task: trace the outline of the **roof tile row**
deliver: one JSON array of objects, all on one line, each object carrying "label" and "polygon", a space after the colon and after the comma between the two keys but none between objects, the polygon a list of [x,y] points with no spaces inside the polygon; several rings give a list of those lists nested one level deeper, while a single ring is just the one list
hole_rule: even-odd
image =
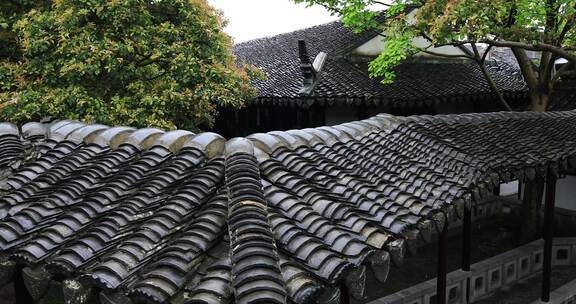
[{"label": "roof tile row", "polygon": [[576,167],[576,112],[553,113],[505,113],[406,117],[378,116],[362,121],[331,127],[259,134],[227,141],[212,133],[167,132],[151,129],[112,128],[69,122],[27,124],[20,129],[8,124],[0,124],[0,169],[5,173],[0,180],[0,284],[6,284],[15,275],[22,275],[32,296],[39,298],[58,280],[68,303],[82,303],[97,293],[101,303],[339,303],[346,294],[361,300],[365,295],[366,281],[374,278],[385,283],[391,265],[401,266],[404,256],[432,239],[433,234],[462,214],[463,209],[491,194],[497,183],[519,178],[523,180],[563,173]]}]

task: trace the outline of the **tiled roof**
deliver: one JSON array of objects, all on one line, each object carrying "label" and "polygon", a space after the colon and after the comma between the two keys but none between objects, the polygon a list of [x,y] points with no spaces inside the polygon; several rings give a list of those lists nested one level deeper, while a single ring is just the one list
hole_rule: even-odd
[{"label": "tiled roof", "polygon": [[562,80],[556,85],[551,97],[551,103],[549,107],[550,110],[559,111],[563,111],[572,110],[576,109],[576,76],[572,76]]},{"label": "tiled roof", "polygon": [[31,123],[18,128],[10,124],[0,124],[0,286],[10,280],[14,271],[21,271],[31,295],[40,297],[51,280],[62,280],[63,295],[72,302],[98,292],[102,303],[152,302],[157,303],[328,303],[343,292],[355,298],[363,298],[367,276],[385,283],[391,262],[401,266],[405,253],[429,241],[437,230],[460,216],[463,207],[489,196],[497,183],[515,178],[530,179],[550,168],[559,174],[576,166],[576,112],[506,113],[406,117],[380,116],[340,126],[266,133],[227,140],[213,133],[194,134],[184,131],[165,132],[155,129],[111,128],[66,121],[51,124]]},{"label": "tiled roof", "polygon": [[[238,60],[252,64],[262,70],[268,78],[261,80],[257,79],[252,82],[260,94],[253,102],[280,105],[308,105],[315,103],[330,105],[338,103],[398,106],[413,104],[435,103],[444,101],[495,100],[494,96],[476,63],[464,61],[446,60],[424,60],[418,59],[402,64],[397,71],[397,77],[393,85],[382,85],[379,79],[373,79],[368,76],[367,59],[358,58],[349,54],[353,49],[377,35],[373,32],[355,34],[338,21],[266,38],[258,39],[237,44],[235,50]],[[303,78],[300,68],[298,40],[305,40],[312,60],[320,52],[327,52],[328,58],[317,86],[310,96],[301,97],[299,93]],[[528,89],[519,70],[504,62],[488,62],[487,67],[498,86],[506,95],[523,96]]]}]

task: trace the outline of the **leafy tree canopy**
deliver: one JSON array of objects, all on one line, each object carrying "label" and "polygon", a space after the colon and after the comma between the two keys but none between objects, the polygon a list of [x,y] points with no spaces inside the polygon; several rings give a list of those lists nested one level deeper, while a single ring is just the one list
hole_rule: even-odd
[{"label": "leafy tree canopy", "polygon": [[203,0],[4,0],[0,4],[0,119],[21,122],[39,119],[46,116],[99,122],[115,125],[129,125],[137,127],[185,128],[193,130],[212,125],[219,105],[241,106],[244,99],[252,96],[253,92],[249,85],[250,67],[238,68],[231,51],[232,41],[222,30],[224,24],[222,16]]},{"label": "leafy tree canopy", "polygon": [[[461,47],[465,53],[462,57],[474,60],[483,65],[487,52],[494,47],[507,47],[511,48],[519,64],[525,79],[530,89],[533,110],[545,110],[549,96],[557,81],[576,64],[576,1],[571,0],[395,0],[382,2],[374,0],[294,0],[295,2],[323,6],[333,13],[341,16],[344,23],[356,31],[375,29],[385,33],[386,49],[368,66],[372,76],[384,76],[384,83],[393,81],[395,67],[407,58],[419,52],[429,52],[430,48],[448,45]],[[413,43],[414,37],[424,37],[431,43],[429,48],[416,47]],[[561,57],[569,62],[561,71],[554,72],[554,63]],[[382,23],[376,22],[375,18],[378,14],[375,10],[385,9],[386,20]],[[530,60],[526,51],[534,51],[539,53],[539,60]],[[478,51],[477,44],[488,46],[486,51],[483,55]],[[416,14],[409,14],[411,8],[417,8]],[[472,50],[462,47],[468,45]]]}]

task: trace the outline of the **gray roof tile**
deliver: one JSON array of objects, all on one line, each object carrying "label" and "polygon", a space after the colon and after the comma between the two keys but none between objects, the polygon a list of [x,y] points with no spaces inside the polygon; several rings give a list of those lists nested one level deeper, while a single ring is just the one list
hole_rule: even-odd
[{"label": "gray roof tile", "polygon": [[[271,37],[262,38],[240,43],[235,46],[235,53],[239,61],[251,64],[261,69],[266,76],[266,80],[256,79],[252,81],[258,92],[258,96],[253,102],[257,104],[309,106],[314,103],[327,106],[338,105],[355,105],[364,104],[372,106],[384,105],[393,108],[415,107],[450,101],[463,102],[474,100],[494,101],[496,98],[476,63],[467,61],[414,59],[399,66],[396,72],[397,78],[393,84],[385,85],[380,83],[381,79],[368,77],[368,59],[355,57],[350,51],[378,34],[372,31],[355,34],[338,20],[329,23]],[[500,90],[507,96],[522,98],[528,90],[519,69],[504,62],[489,61],[486,66]],[[298,40],[305,40],[312,58],[321,52],[327,53],[328,58],[314,91],[308,96],[300,96],[303,78],[300,68]]]},{"label": "gray roof tile", "polygon": [[[382,116],[334,127],[266,133],[227,141],[213,133],[194,135],[187,132],[166,133],[156,130],[108,129],[98,126],[76,127],[81,125],[68,121],[51,125],[63,135],[49,137],[41,131],[29,133],[32,128],[44,129],[44,125],[30,124],[22,130],[9,126],[10,132],[0,136],[0,182],[3,186],[0,196],[0,283],[9,282],[13,272],[23,268],[27,287],[39,298],[54,278],[64,278],[63,291],[67,299],[95,295],[91,288],[98,287],[103,303],[149,302],[218,303],[305,303],[326,301],[347,294],[357,299],[364,297],[368,270],[376,274],[375,278],[385,283],[391,263],[400,267],[406,254],[431,241],[433,232],[461,216],[464,206],[480,201],[499,183],[513,179],[532,179],[549,172],[560,175],[576,167],[576,112],[550,112],[546,113],[504,113],[400,117]],[[27,149],[40,151],[33,158],[22,160]],[[85,139],[95,132],[101,137],[98,145]],[[152,144],[164,135],[163,145]],[[66,140],[77,131],[77,141]]]}]

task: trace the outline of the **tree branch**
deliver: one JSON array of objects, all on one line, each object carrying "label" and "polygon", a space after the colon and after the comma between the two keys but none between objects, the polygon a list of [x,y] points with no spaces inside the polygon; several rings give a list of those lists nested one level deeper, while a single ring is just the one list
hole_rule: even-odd
[{"label": "tree branch", "polygon": [[379,4],[387,7],[389,7],[392,5],[382,2],[378,1],[374,1],[375,4]]},{"label": "tree branch", "polygon": [[471,43],[471,44],[473,51],[474,55],[474,59],[477,61],[481,60],[481,59],[476,43]]},{"label": "tree branch", "polygon": [[[471,45],[474,53],[474,60],[478,65],[481,71],[488,83],[490,87],[497,95],[499,100],[508,112],[513,110],[506,100],[494,81],[487,69],[484,63],[485,56],[481,57],[476,44],[472,43]],[[487,50],[486,54],[490,50]]]},{"label": "tree branch", "polygon": [[155,76],[148,78],[144,78],[141,80],[145,81],[149,81],[154,80],[163,76],[167,74],[167,71],[164,71]]},{"label": "tree branch", "polygon": [[544,30],[543,41],[547,43],[553,42],[551,38],[550,40],[550,33],[556,33],[557,31],[558,24],[556,20],[557,10],[554,9],[556,5],[556,1],[554,0],[547,0],[545,5],[546,9],[545,15],[546,17],[546,26]]},{"label": "tree branch", "polygon": [[494,46],[499,47],[503,47],[516,48],[533,51],[541,51],[550,52],[568,60],[576,62],[576,54],[571,54],[570,51],[576,51],[576,46],[561,47],[549,44],[543,43],[537,43],[533,44],[520,42],[502,40],[484,39],[486,40],[475,41],[473,40],[457,41],[436,45],[434,47],[451,46],[457,46],[474,43],[483,43]]},{"label": "tree branch", "polygon": [[458,47],[458,48],[473,59],[474,55],[469,49],[462,45],[460,45],[456,47]]},{"label": "tree branch", "polygon": [[539,75],[542,83],[547,83],[548,85],[548,89],[550,89],[550,82],[553,75],[553,71],[555,67],[555,63],[558,58],[556,55],[551,55],[547,58],[548,60],[547,65],[545,66],[543,75]]},{"label": "tree branch", "polygon": [[7,0],[8,2],[13,4],[14,5],[19,9],[21,9],[23,5],[18,1],[14,0]]},{"label": "tree branch", "polygon": [[483,63],[478,63],[479,66],[484,76],[492,90],[497,94],[499,101],[500,101],[507,111],[513,111],[513,110],[509,104],[508,104],[500,90],[498,89],[497,85],[489,73],[486,67]]},{"label": "tree branch", "polygon": [[550,86],[551,90],[553,90],[555,86],[562,76],[564,74],[568,72],[572,66],[572,64],[570,63],[566,63],[556,72],[550,81]]},{"label": "tree branch", "polygon": [[536,89],[538,85],[538,80],[535,72],[533,68],[532,63],[528,57],[524,49],[520,48],[512,48],[512,52],[513,52],[519,64],[521,71],[526,82],[531,89]]},{"label": "tree branch", "polygon": [[427,48],[418,48],[419,51],[424,53],[439,57],[448,58],[458,58],[473,59],[473,58],[467,55],[448,54],[444,54],[431,51],[427,50]]},{"label": "tree branch", "polygon": [[486,60],[487,56],[490,52],[493,47],[492,45],[489,45],[486,49],[481,59],[482,62],[484,63]]},{"label": "tree branch", "polygon": [[[572,14],[566,21],[566,22],[558,37],[557,41],[556,39],[556,44],[561,45],[567,34],[571,29],[574,25],[576,20],[576,14]],[[574,9],[576,10],[576,2],[574,5]]]},{"label": "tree branch", "polygon": [[510,27],[517,22],[516,21],[515,15],[517,10],[516,5],[514,1],[511,1],[511,5],[508,18],[506,27]]},{"label": "tree branch", "polygon": [[540,51],[549,52],[576,63],[576,55],[570,53],[565,49],[552,45],[544,43],[529,44],[527,43],[509,41],[501,40],[493,40],[488,39],[479,42],[483,43],[487,43],[485,44],[501,47],[506,47],[535,51]]}]

